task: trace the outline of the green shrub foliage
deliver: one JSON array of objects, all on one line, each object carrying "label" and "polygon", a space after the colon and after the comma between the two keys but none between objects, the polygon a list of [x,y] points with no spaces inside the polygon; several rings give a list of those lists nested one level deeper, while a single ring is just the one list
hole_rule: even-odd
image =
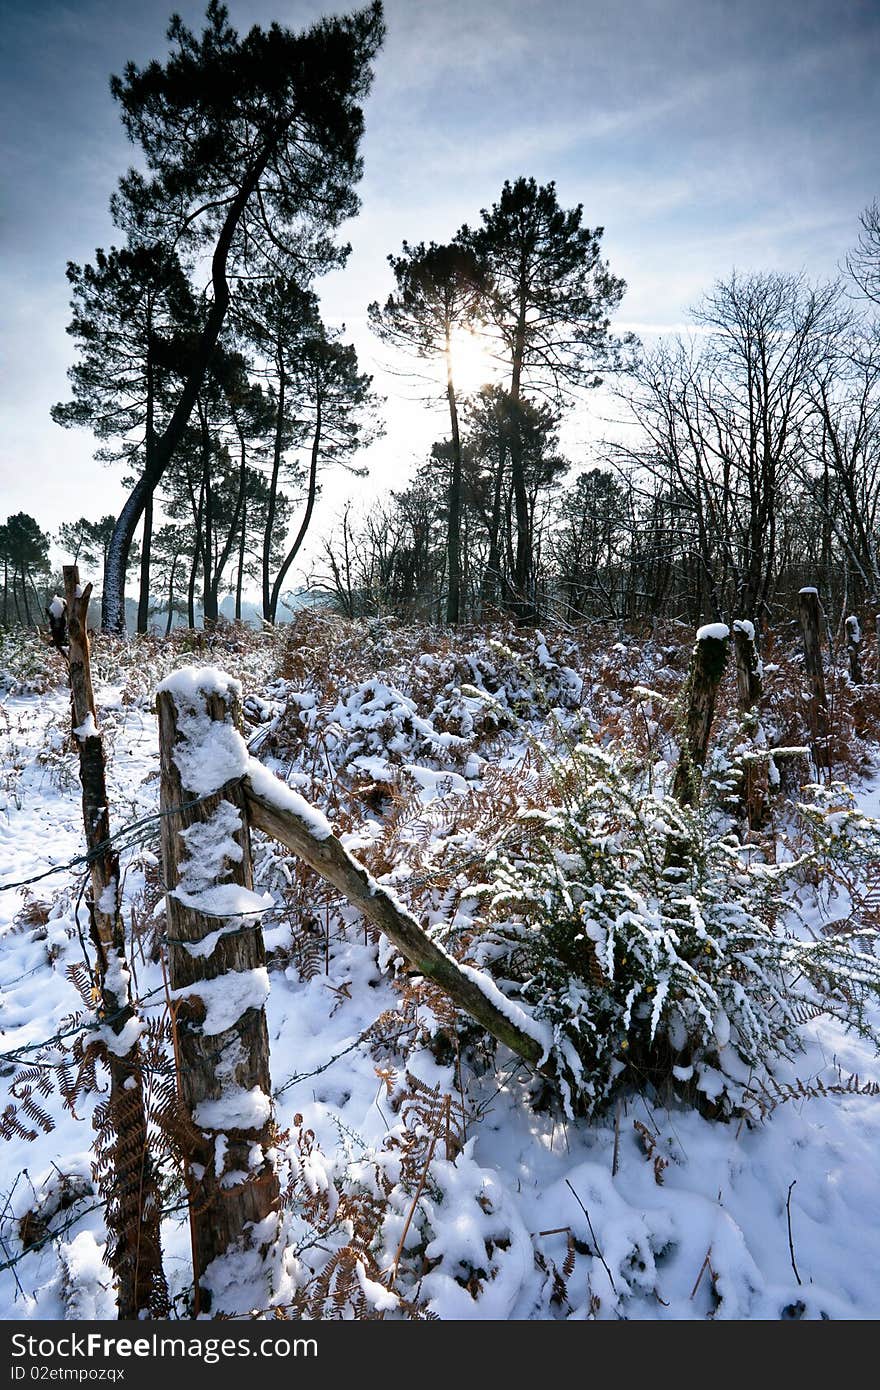
[{"label": "green shrub foliage", "polygon": [[[593,1114],[608,1106],[620,1094],[649,1090],[666,1100],[677,1098],[719,1117],[741,1110],[746,1090],[800,1050],[802,1024],[826,1012],[865,1032],[864,1003],[880,986],[880,963],[872,953],[874,932],[863,932],[854,940],[795,933],[790,904],[792,888],[830,852],[831,836],[817,836],[806,852],[778,864],[765,863],[754,849],[741,844],[728,817],[711,802],[712,777],[705,778],[706,796],[695,808],[683,809],[666,793],[663,771],[635,768],[593,740],[579,743],[553,771],[554,806],[520,812],[513,834],[487,856],[488,879],[478,890],[489,924],[475,954],[538,1015],[551,1023],[567,1110]],[[876,847],[878,826],[864,817],[846,817]],[[811,826],[823,825],[827,807],[811,808]]]}]

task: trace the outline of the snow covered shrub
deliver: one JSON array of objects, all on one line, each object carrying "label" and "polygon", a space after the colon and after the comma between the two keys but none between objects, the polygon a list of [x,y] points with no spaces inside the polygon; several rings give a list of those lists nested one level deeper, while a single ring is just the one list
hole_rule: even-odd
[{"label": "snow covered shrub", "polygon": [[43,694],[60,684],[66,673],[56,654],[35,629],[19,627],[0,628],[0,690],[14,695],[33,694]]},{"label": "snow covered shrub", "polygon": [[730,832],[727,820],[707,803],[685,811],[664,790],[663,780],[589,739],[555,764],[547,808],[520,811],[513,834],[487,856],[488,880],[475,891],[488,908],[489,924],[472,954],[553,1029],[555,1058],[566,1107],[594,1114],[621,1093],[646,1090],[697,1105],[709,1115],[726,1116],[741,1109],[744,1090],[754,1078],[771,1074],[775,1061],[798,1052],[800,1024],[824,1011],[866,1031],[861,1004],[880,988],[880,961],[837,940],[798,940],[786,922],[787,883],[802,860],[774,866],[755,861]]}]

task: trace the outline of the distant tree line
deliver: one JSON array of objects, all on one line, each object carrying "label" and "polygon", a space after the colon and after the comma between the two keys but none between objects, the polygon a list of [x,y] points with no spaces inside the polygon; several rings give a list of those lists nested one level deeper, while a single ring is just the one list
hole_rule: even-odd
[{"label": "distant tree line", "polygon": [[[862,215],[859,242],[840,281],[814,286],[801,274],[734,274],[714,287],[694,312],[694,332],[646,346],[612,340],[604,316],[621,291],[607,272],[569,298],[571,263],[596,276],[596,235],[578,240],[580,208],[565,215],[553,207],[554,191],[521,179],[506,189],[470,245],[493,246],[500,272],[484,263],[481,295],[465,304],[466,322],[484,334],[510,375],[463,401],[454,397],[450,364],[450,434],[435,444],[412,482],[360,517],[348,506],[325,547],[316,580],[347,613],[390,611],[421,618],[478,621],[496,614],[623,623],[677,616],[687,621],[741,617],[763,624],[791,608],[799,586],[816,583],[834,609],[880,614],[880,211],[876,203]],[[428,269],[436,282],[438,265],[460,267],[447,248],[404,248],[403,258],[391,258],[399,292],[370,313],[381,334],[402,336],[404,324],[422,354],[450,339],[444,320],[420,298]],[[596,383],[603,368],[615,426],[578,461],[561,457],[558,430],[575,391]],[[549,256],[539,306],[522,294],[524,267],[536,262],[522,247],[523,228],[540,221],[538,209],[548,210],[558,232],[538,239]],[[594,315],[592,335],[579,332],[586,300]],[[518,300],[504,277],[512,266],[520,270]],[[505,211],[515,208],[512,235],[505,230]],[[418,339],[413,323],[431,328]]]}]

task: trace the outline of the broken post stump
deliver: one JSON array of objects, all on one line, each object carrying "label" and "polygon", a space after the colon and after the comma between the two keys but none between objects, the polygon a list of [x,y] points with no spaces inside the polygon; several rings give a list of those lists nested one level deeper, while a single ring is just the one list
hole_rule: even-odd
[{"label": "broken post stump", "polygon": [[672,796],[684,807],[696,805],[709,744],[718,688],[725,669],[730,629],[723,623],[712,623],[698,629],[685,690],[686,708],[683,735],[672,786]]},{"label": "broken post stump", "polygon": [[165,877],[169,971],[174,1010],[181,1099],[194,1127],[186,1177],[192,1225],[197,1311],[240,1312],[263,1294],[236,1286],[239,1270],[248,1267],[252,1284],[277,1233],[281,1191],[273,1160],[269,1048],[265,1009],[269,986],[259,914],[272,901],[254,894],[248,818],[241,780],[248,754],[238,730],[241,709],[239,684],[219,671],[188,667],[161,683],[157,692],[161,769],[162,844]]}]

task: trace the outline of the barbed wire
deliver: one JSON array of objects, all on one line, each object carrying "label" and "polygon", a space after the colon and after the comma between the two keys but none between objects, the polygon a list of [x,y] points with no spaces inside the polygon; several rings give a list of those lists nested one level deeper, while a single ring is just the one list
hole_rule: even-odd
[{"label": "barbed wire", "polygon": [[0,884],[0,892],[29,886],[55,874],[65,872],[83,865],[88,867],[109,849],[121,841],[121,848],[125,849],[144,841],[135,837],[128,839],[133,833],[164,819],[181,813],[207,801],[217,793],[213,792],[197,797],[173,807],[160,810],[128,823],[106,837],[86,853],[74,857],[65,863],[52,866],[26,879]]}]

